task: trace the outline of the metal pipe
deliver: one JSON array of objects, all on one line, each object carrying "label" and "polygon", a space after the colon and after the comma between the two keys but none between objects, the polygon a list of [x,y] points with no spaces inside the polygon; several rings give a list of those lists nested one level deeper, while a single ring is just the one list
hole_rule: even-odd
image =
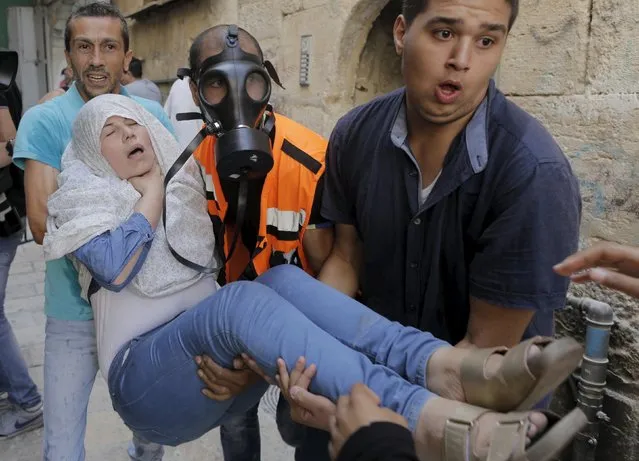
[{"label": "metal pipe", "polygon": [[594,461],[598,442],[600,420],[609,421],[607,415],[602,411],[608,364],[609,362],[608,356],[610,333],[613,323],[613,310],[609,304],[587,298],[578,298],[568,295],[567,304],[585,311],[586,321],[586,330],[585,349],[580,374],[578,378],[577,406],[587,415],[589,423],[586,427],[575,439],[573,446],[573,454],[572,461]]}]

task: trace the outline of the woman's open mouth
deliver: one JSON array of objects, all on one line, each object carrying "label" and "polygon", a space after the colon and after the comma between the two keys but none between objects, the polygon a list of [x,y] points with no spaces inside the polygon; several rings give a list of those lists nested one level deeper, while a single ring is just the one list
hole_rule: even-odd
[{"label": "woman's open mouth", "polygon": [[141,146],[137,146],[128,154],[128,158],[132,158],[136,156],[137,155],[141,155],[144,151],[144,150]]}]

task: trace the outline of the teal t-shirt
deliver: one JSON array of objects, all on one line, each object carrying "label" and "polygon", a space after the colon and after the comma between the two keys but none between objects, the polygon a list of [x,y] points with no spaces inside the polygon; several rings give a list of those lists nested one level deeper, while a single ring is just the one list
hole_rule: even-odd
[{"label": "teal t-shirt", "polygon": [[[14,163],[23,169],[26,159],[36,160],[59,170],[63,153],[71,139],[73,122],[84,103],[74,83],[65,94],[29,109],[21,119],[14,147]],[[47,262],[45,277],[45,312],[47,316],[65,320],[93,320],[93,313],[89,305],[80,296],[81,290],[78,280],[78,274],[70,261],[67,257]],[[121,88],[121,94],[132,98],[160,120],[171,133],[175,135],[173,126],[161,105],[154,101],[129,95],[125,89]]]}]

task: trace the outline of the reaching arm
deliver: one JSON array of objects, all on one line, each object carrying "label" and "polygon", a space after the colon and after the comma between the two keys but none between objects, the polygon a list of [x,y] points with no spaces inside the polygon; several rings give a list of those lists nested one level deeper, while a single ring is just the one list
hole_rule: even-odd
[{"label": "reaching arm", "polygon": [[581,283],[594,282],[609,288],[620,291],[639,299],[639,248],[627,246],[611,242],[602,242],[590,248],[581,251],[568,257],[562,262],[554,267],[555,272],[563,276],[569,277],[574,283]]},{"label": "reaching arm", "polygon": [[362,263],[362,250],[360,241],[355,227],[351,225],[341,224],[335,225],[335,241],[332,249],[320,272],[318,279],[332,287],[352,297],[356,296],[359,286],[359,276]]}]

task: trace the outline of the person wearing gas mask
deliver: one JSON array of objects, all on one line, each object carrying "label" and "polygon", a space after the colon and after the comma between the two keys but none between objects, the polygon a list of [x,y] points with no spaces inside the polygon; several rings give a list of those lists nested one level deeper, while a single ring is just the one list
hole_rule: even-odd
[{"label": "person wearing gas mask", "polygon": [[18,58],[16,52],[1,50],[0,55],[0,439],[13,437],[43,425],[43,410],[42,399],[35,384],[31,378],[10,324],[4,313],[5,292],[10,268],[24,233],[24,217],[26,213],[22,171],[12,164],[13,147],[16,131],[22,115],[22,100],[20,91],[14,79],[18,64]]},{"label": "person wearing gas mask", "polygon": [[[321,217],[319,211],[322,193],[326,140],[307,128],[273,111],[269,104],[271,80],[281,86],[273,65],[264,60],[258,41],[238,26],[219,25],[204,31],[195,39],[190,51],[189,62],[190,68],[179,71],[179,77],[189,77],[193,100],[204,118],[205,128],[184,154],[189,156],[191,151],[205,172],[209,210],[225,265],[218,281],[222,284],[239,280],[252,280],[274,265],[294,264],[316,277],[332,246],[332,226]],[[222,445],[226,461],[257,460],[260,455],[260,438],[257,405],[247,413],[228,420],[221,427]],[[255,375],[238,360],[236,370],[226,370],[204,357],[202,363],[204,374],[212,377],[206,392],[212,399],[226,401],[254,383]],[[286,429],[292,424],[282,424],[282,435],[287,442],[294,443],[294,432],[287,434]],[[288,412],[278,411],[280,418],[288,418]]]}]

